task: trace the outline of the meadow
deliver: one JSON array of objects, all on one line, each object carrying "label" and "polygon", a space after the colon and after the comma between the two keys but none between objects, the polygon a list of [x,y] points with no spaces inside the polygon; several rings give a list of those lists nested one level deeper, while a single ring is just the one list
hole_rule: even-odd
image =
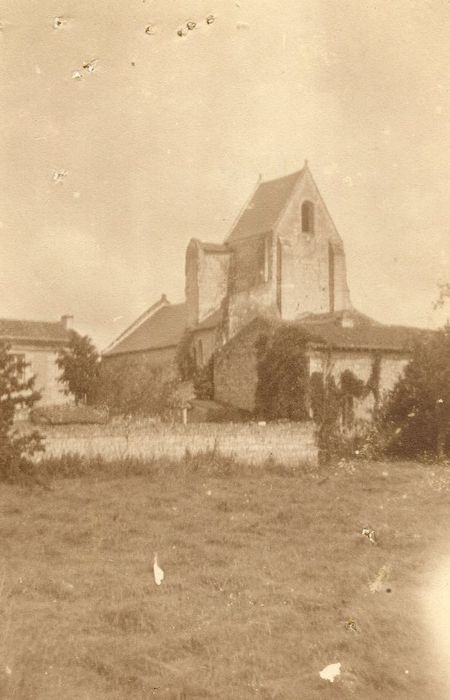
[{"label": "meadow", "polygon": [[[209,454],[187,457],[179,462],[124,460],[109,463],[69,457],[40,464],[46,488],[3,485],[0,492],[0,698],[27,700],[135,699],[262,698],[266,700],[332,698],[424,700],[450,697],[423,599],[431,569],[446,550],[450,521],[450,468],[444,464],[340,462],[328,467],[282,467],[270,462],[254,467]],[[332,682],[322,679],[318,672],[331,663],[341,663],[341,674]],[[155,551],[166,578],[159,587],[154,581],[152,564]],[[374,528],[376,544],[360,533],[364,527]]]}]

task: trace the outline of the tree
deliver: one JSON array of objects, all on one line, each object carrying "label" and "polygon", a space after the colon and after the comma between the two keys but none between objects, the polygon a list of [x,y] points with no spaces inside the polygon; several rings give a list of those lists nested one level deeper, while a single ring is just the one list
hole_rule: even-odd
[{"label": "tree", "polygon": [[438,289],[439,291],[437,300],[433,303],[434,309],[442,308],[445,304],[446,301],[450,300],[450,283],[438,283]]},{"label": "tree", "polygon": [[401,377],[388,397],[382,412],[384,430],[391,432],[390,451],[394,453],[409,456],[431,453],[441,457],[449,447],[450,401],[450,323],[445,328],[435,332],[429,333],[416,343],[411,360]]},{"label": "tree", "polygon": [[94,402],[97,394],[100,363],[97,350],[88,336],[82,336],[72,329],[68,346],[60,350],[56,363],[62,372],[59,381],[65,384],[65,395],[73,394],[76,404],[83,402],[90,405]]},{"label": "tree", "polygon": [[101,367],[98,394],[98,401],[106,406],[112,414],[138,416],[158,416],[164,418],[170,417],[177,405],[177,395],[176,391],[179,385],[178,378],[167,375],[161,367],[152,365],[141,358],[124,357],[103,362]]},{"label": "tree", "polygon": [[41,435],[36,431],[23,435],[13,428],[15,414],[18,408],[31,408],[40,397],[39,393],[34,390],[34,377],[26,378],[26,369],[27,365],[23,359],[12,354],[8,345],[0,343],[0,481],[16,481],[32,475],[34,471],[34,467],[31,458],[36,452],[44,450]]}]

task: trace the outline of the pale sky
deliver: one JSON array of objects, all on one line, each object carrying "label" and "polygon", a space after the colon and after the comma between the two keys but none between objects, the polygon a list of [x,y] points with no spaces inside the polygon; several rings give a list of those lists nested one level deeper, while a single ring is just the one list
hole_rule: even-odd
[{"label": "pale sky", "polygon": [[[173,303],[184,299],[184,252],[191,236],[214,242],[222,241],[260,174],[267,179],[300,169],[306,159],[346,246],[349,287],[355,307],[383,322],[434,326],[445,317],[431,310],[438,280],[450,280],[450,230],[448,202],[450,187],[450,3],[446,0],[141,0],[3,0],[0,11],[1,168],[0,173],[0,317],[52,320],[72,312],[77,330],[90,334],[101,349],[165,292]],[[197,21],[197,28],[180,38],[176,31],[188,20]],[[81,67],[96,58],[94,72]],[[54,171],[65,173],[60,182],[54,182]],[[204,18],[211,13],[216,20],[208,26]],[[54,29],[56,16],[65,20]],[[71,77],[79,69],[81,80]],[[154,33],[144,33],[150,23]]]}]

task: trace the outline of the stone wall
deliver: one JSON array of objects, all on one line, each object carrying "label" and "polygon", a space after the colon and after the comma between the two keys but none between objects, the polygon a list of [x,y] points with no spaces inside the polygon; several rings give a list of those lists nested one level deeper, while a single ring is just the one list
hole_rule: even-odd
[{"label": "stone wall", "polygon": [[[216,355],[214,373],[215,401],[227,404],[252,412],[254,410],[257,381],[257,371],[255,341],[261,333],[266,332],[268,327],[263,320],[259,319],[239,333]],[[374,359],[374,351],[334,350],[330,355],[317,350],[310,352],[310,374],[317,372],[324,373],[327,369],[338,383],[344,370],[349,370],[366,384],[371,375]],[[409,355],[400,353],[386,352],[381,355],[380,378],[380,395],[382,396],[392,389],[409,361]],[[370,420],[375,399],[371,393],[359,401],[355,400],[355,418],[365,420]]]},{"label": "stone wall", "polygon": [[88,457],[100,455],[106,459],[122,459],[126,457],[136,457],[146,459],[165,457],[177,460],[183,458],[188,450],[192,455],[210,451],[248,463],[258,465],[271,458],[277,463],[289,466],[316,465],[318,461],[318,450],[315,426],[312,422],[305,423],[286,423],[261,425],[253,423],[237,424],[216,424],[210,423],[190,425],[174,425],[156,424],[141,431],[129,433],[125,436],[115,433],[108,434],[108,425],[102,432],[97,428],[97,435],[90,430],[86,435],[74,436],[49,431],[46,441],[46,456],[60,457],[65,454],[76,454]]},{"label": "stone wall", "polygon": [[[321,313],[350,308],[350,300],[346,277],[345,255],[341,239],[335,227],[311,176],[308,171],[300,181],[276,228],[276,233],[281,243],[281,315],[283,319],[296,319],[303,313]],[[303,232],[301,210],[304,201],[312,202],[314,209],[314,230],[311,234]],[[333,258],[333,275],[330,274],[330,254]],[[329,291],[331,278],[333,283],[333,290]]]},{"label": "stone wall", "polygon": [[220,307],[222,301],[227,294],[228,286],[228,278],[230,259],[230,253],[224,249],[220,251],[220,246],[212,246],[193,239],[189,243],[186,254],[186,279],[185,286],[187,309],[187,320],[188,326],[193,326],[199,323]]},{"label": "stone wall", "polygon": [[[319,350],[311,354],[310,361],[310,373],[317,372],[324,372],[329,361],[329,371],[338,383],[343,372],[348,369],[358,378],[367,383],[371,375],[375,355],[373,351],[340,351],[336,350],[331,353],[329,360]],[[381,399],[393,388],[409,361],[409,355],[404,353],[384,352],[381,356],[379,389]],[[354,401],[355,419],[370,420],[374,406],[374,398],[372,392],[362,399]]]}]

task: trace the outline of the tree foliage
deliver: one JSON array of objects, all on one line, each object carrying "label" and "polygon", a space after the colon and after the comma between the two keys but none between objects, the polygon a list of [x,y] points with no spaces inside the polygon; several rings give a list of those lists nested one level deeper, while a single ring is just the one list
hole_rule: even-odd
[{"label": "tree foliage", "polygon": [[167,375],[161,367],[151,365],[140,359],[123,357],[102,362],[98,394],[98,402],[106,406],[112,415],[149,416],[158,416],[162,418],[167,418],[171,416],[174,410],[178,408],[177,389],[179,385],[179,380]]},{"label": "tree foliage", "polygon": [[206,364],[193,375],[193,386],[196,398],[206,400],[212,400],[214,397],[214,356],[212,356]]},{"label": "tree foliage", "polygon": [[95,402],[98,387],[99,369],[99,355],[94,345],[88,336],[83,336],[72,330],[70,333],[70,338],[68,346],[60,350],[56,361],[61,373],[59,381],[65,384],[65,393],[73,395],[76,403],[84,402],[90,405]]},{"label": "tree foliage", "polygon": [[449,448],[450,398],[450,324],[443,329],[428,335],[416,343],[411,360],[401,377],[388,397],[382,411],[382,426],[385,431],[390,432],[389,451],[397,455],[413,456],[430,453],[440,456]]},{"label": "tree foliage", "polygon": [[450,283],[447,282],[443,283],[438,283],[438,296],[436,300],[433,305],[435,309],[441,308],[444,306],[445,302],[450,300]]},{"label": "tree foliage", "polygon": [[23,359],[12,354],[9,347],[5,344],[0,344],[0,481],[15,481],[30,477],[34,473],[34,468],[30,458],[37,452],[43,450],[42,436],[36,431],[28,434],[20,434],[18,430],[14,429],[14,418],[17,410],[21,408],[30,409],[41,396],[34,388],[34,377],[26,377],[26,371],[27,365]]},{"label": "tree foliage", "polygon": [[257,384],[255,400],[255,411],[258,416],[267,420],[286,419],[297,421],[305,420],[309,418],[308,403],[308,363],[306,353],[307,342],[311,339],[309,334],[300,327],[286,325],[278,328],[271,334],[261,335],[256,342],[257,360]]},{"label": "tree foliage", "polygon": [[180,378],[184,381],[191,380],[196,372],[196,365],[192,347],[193,333],[191,329],[187,328],[184,332],[179,342],[177,347],[175,361]]},{"label": "tree foliage", "polygon": [[324,376],[323,373],[315,372],[311,375],[310,384],[312,416],[318,427],[318,437],[321,460],[326,463],[333,457],[344,456],[348,449],[355,441],[354,427],[353,399],[362,399],[370,391],[369,387],[350,370],[346,369],[341,373],[338,382],[331,372]]}]

